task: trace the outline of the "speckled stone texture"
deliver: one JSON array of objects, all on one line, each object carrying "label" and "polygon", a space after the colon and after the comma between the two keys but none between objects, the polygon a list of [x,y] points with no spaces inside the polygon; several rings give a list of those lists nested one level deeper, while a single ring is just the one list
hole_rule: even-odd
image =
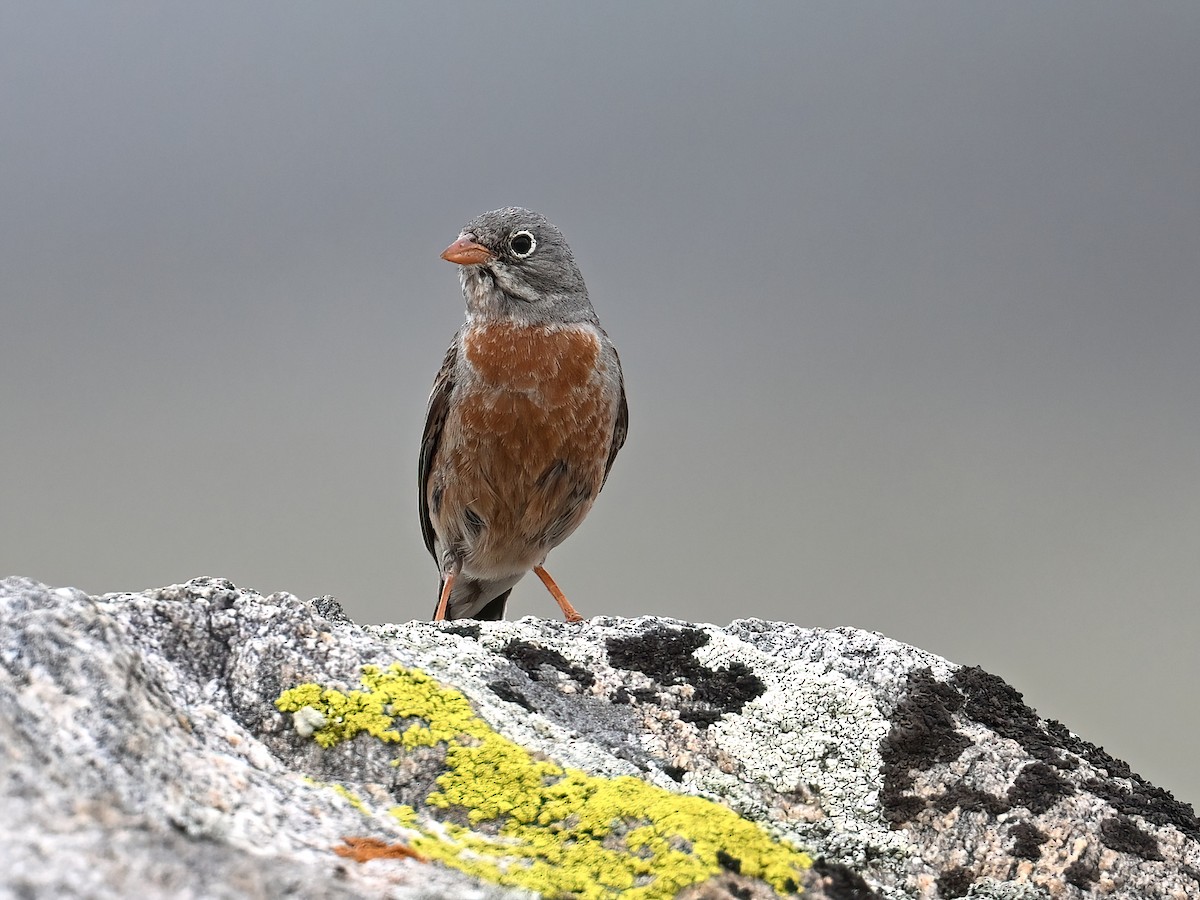
[{"label": "speckled stone texture", "polygon": [[[1190,809],[1061,725],[1038,718],[1002,680],[871,633],[742,620],[723,628],[655,618],[596,618],[576,626],[540,620],[355,627],[328,598],[305,604],[285,593],[264,597],[215,578],[154,591],[96,597],[12,578],[0,584],[0,897],[516,897],[530,894],[480,881],[445,865],[405,858],[355,862],[334,852],[349,836],[402,844],[411,834],[387,809],[403,803],[422,811],[445,759],[361,736],[325,750],[311,738],[314,719],[279,712],[274,700],[299,683],[355,689],[365,666],[416,668],[463,693],[493,730],[541,758],[605,779],[629,774],[667,791],[717,800],[814,859],[797,889],[814,898],[1200,898],[1200,824]],[[720,848],[721,871],[678,894],[690,898],[769,898],[778,892],[741,872],[737,846]]]}]

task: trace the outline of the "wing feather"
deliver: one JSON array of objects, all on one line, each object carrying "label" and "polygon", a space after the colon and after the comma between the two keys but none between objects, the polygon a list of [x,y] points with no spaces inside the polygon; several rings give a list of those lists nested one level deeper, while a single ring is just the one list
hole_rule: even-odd
[{"label": "wing feather", "polygon": [[429,503],[429,484],[433,461],[439,446],[449,408],[450,398],[455,385],[453,377],[457,359],[458,338],[457,334],[446,354],[441,368],[436,377],[430,394],[420,452],[418,478],[420,522],[425,545],[437,564],[441,565],[435,549],[435,533],[430,516]]},{"label": "wing feather", "polygon": [[602,489],[618,453],[624,444],[627,436],[628,428],[628,407],[624,385],[623,376],[620,372],[618,360],[618,382],[619,400],[616,420],[614,426],[612,441],[605,468],[604,476],[601,483]]}]

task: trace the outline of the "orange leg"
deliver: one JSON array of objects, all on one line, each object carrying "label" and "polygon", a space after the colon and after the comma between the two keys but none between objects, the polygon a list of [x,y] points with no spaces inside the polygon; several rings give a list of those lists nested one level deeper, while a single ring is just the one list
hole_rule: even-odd
[{"label": "orange leg", "polygon": [[435,614],[434,621],[442,621],[447,619],[448,607],[448,602],[455,578],[456,572],[451,571],[446,574],[439,601]]},{"label": "orange leg", "polygon": [[540,565],[535,567],[534,571],[554,598],[562,611],[567,622],[572,623],[582,622],[583,618],[570,603],[547,571]]}]

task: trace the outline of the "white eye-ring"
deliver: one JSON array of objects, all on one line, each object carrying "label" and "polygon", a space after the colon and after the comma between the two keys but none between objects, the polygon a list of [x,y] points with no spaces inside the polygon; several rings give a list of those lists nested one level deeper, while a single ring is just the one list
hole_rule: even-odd
[{"label": "white eye-ring", "polygon": [[536,248],[537,244],[536,240],[531,232],[527,230],[523,230],[514,233],[509,239],[508,244],[514,256],[523,259],[532,255]]}]

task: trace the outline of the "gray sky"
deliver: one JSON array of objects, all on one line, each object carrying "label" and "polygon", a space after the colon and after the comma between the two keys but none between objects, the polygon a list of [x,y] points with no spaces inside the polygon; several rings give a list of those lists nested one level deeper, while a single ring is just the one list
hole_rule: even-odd
[{"label": "gray sky", "polygon": [[[630,438],[588,523],[551,556],[548,567],[583,614],[654,614],[721,623],[744,616],[873,629],[1006,678],[1033,704],[1187,801],[1196,803],[1200,602],[1200,4],[1178,3],[472,4],[202,3],[0,5],[0,571],[96,591],[137,590],[214,574],[266,593],[333,594],[362,622],[430,616],[437,582],[416,522],[415,463],[428,388],[463,311],[456,274],[437,254],[482,210],[515,203],[544,211],[571,241],[601,318],[623,355],[631,413]],[[510,614],[558,615],[532,578],[517,587]]]}]

